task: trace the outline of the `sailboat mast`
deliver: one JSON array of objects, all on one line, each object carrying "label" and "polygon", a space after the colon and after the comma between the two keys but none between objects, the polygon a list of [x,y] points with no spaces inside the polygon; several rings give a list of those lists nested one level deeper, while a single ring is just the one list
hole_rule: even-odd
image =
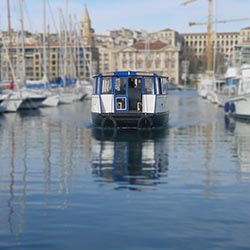
[{"label": "sailboat mast", "polygon": [[26,75],[25,58],[25,45],[24,32],[23,15],[23,0],[19,0],[19,4],[20,18],[21,34],[21,42],[22,50],[21,48],[22,56],[22,75],[21,73],[22,79],[20,80],[24,81],[21,83],[25,84],[26,82]]},{"label": "sailboat mast", "polygon": [[47,62],[46,45],[46,0],[43,0],[43,61],[44,79],[47,79]]},{"label": "sailboat mast", "polygon": [[[10,8],[10,4],[9,0],[7,0],[7,8],[8,24],[8,35],[9,39],[8,52],[8,57],[10,61],[11,66],[12,64],[12,36],[11,23]],[[13,80],[13,76],[11,74],[11,80]]]},{"label": "sailboat mast", "polygon": [[213,6],[213,0],[208,0],[208,5],[209,3],[208,9],[209,7],[208,16],[207,33],[207,66],[207,70],[210,71],[213,69],[212,63],[213,63],[212,57],[213,53],[213,35],[212,30]]},{"label": "sailboat mast", "polygon": [[217,55],[217,22],[218,22],[217,18],[218,4],[217,6],[218,2],[218,1],[215,0],[214,3],[214,10],[215,8],[214,15],[214,37],[213,41],[214,39],[213,54],[213,72],[216,73],[217,61],[216,59]]},{"label": "sailboat mast", "polygon": [[59,59],[59,74],[61,78],[62,76],[64,80],[63,81],[63,85],[64,83],[65,82],[63,68],[64,70],[63,62],[63,58],[62,41],[62,37],[63,39],[62,34],[62,11],[59,7],[58,11],[59,27],[59,56],[60,54]]},{"label": "sailboat mast", "polygon": [[64,70],[65,83],[64,83],[66,87],[66,76],[68,72],[68,64],[67,66],[68,60],[68,45],[67,47],[68,39],[68,2],[69,1],[65,0],[66,12],[66,16],[64,24],[65,28],[64,39],[64,51],[65,55]]}]

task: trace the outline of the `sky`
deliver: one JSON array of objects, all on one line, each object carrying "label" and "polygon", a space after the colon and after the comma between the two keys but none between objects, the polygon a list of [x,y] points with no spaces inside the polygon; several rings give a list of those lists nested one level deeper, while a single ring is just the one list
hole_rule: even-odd
[{"label": "sky", "polygon": [[[46,0],[47,5],[46,9],[47,23],[49,23],[50,31],[54,32],[59,30],[59,21],[58,14],[61,8],[64,17],[71,15],[73,24],[77,25],[83,14],[84,6],[87,6],[92,23],[92,26],[96,34],[106,34],[110,30],[125,28],[136,30],[142,29],[148,32],[156,32],[167,28],[172,29],[180,33],[187,33],[206,32],[206,25],[189,26],[189,22],[206,22],[208,14],[208,0],[197,0],[185,6],[180,4],[187,0]],[[228,20],[248,18],[249,20],[228,22],[215,25],[216,32],[239,32],[241,28],[250,27],[250,4],[250,0],[214,0],[214,5],[213,12],[217,20]],[[24,29],[33,32],[43,32],[43,0],[23,0],[24,4]],[[19,0],[10,0],[11,8],[11,21],[12,27],[16,30],[20,28]],[[6,0],[0,0],[0,30],[7,30],[7,13]],[[68,5],[68,11],[65,10]]]}]

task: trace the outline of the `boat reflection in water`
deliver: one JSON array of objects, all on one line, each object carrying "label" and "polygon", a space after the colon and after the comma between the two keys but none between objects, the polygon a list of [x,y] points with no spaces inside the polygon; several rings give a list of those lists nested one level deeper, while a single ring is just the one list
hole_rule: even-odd
[{"label": "boat reflection in water", "polygon": [[225,125],[226,129],[227,129],[234,134],[233,141],[234,148],[233,149],[235,152],[239,160],[240,168],[241,177],[239,178],[249,181],[250,177],[250,133],[249,135],[250,124],[245,122],[239,121],[229,118],[226,115],[225,120]]},{"label": "boat reflection in water", "polygon": [[158,129],[154,130],[134,130],[128,129],[124,130],[100,129],[93,129],[92,136],[92,164],[93,174],[98,177],[107,182],[114,182],[119,183],[117,189],[126,188],[140,191],[139,185],[149,186],[161,183],[160,179],[166,172],[168,168],[167,139],[166,141],[167,130]]}]

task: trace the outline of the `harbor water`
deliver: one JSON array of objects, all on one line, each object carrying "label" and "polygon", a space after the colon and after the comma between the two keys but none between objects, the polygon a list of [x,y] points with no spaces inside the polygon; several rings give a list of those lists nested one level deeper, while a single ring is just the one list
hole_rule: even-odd
[{"label": "harbor water", "polygon": [[100,130],[91,128],[90,101],[86,101],[57,107],[0,116],[0,249],[13,250],[45,249],[50,250],[79,249],[136,250],[179,249],[184,250],[224,249],[229,250],[250,249],[250,124],[236,122],[225,119],[223,110],[200,98],[195,91],[170,92],[169,101],[170,111],[169,128],[152,130]]}]

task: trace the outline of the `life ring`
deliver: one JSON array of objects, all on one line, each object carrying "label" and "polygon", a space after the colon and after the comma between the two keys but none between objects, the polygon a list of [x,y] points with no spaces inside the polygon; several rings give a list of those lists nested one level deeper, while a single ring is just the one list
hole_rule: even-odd
[{"label": "life ring", "polygon": [[101,123],[101,127],[106,128],[115,128],[117,127],[117,123],[115,119],[111,116],[107,116],[109,117],[105,117],[102,121]]},{"label": "life ring", "polygon": [[226,102],[224,106],[224,110],[227,114],[230,110],[230,103],[228,102],[227,103]]},{"label": "life ring", "polygon": [[232,103],[230,105],[230,112],[233,113],[235,112],[236,108],[235,109],[235,105],[236,104]]},{"label": "life ring", "polygon": [[147,116],[144,116],[140,118],[137,123],[137,128],[152,128],[153,124],[152,120],[151,118]]}]

